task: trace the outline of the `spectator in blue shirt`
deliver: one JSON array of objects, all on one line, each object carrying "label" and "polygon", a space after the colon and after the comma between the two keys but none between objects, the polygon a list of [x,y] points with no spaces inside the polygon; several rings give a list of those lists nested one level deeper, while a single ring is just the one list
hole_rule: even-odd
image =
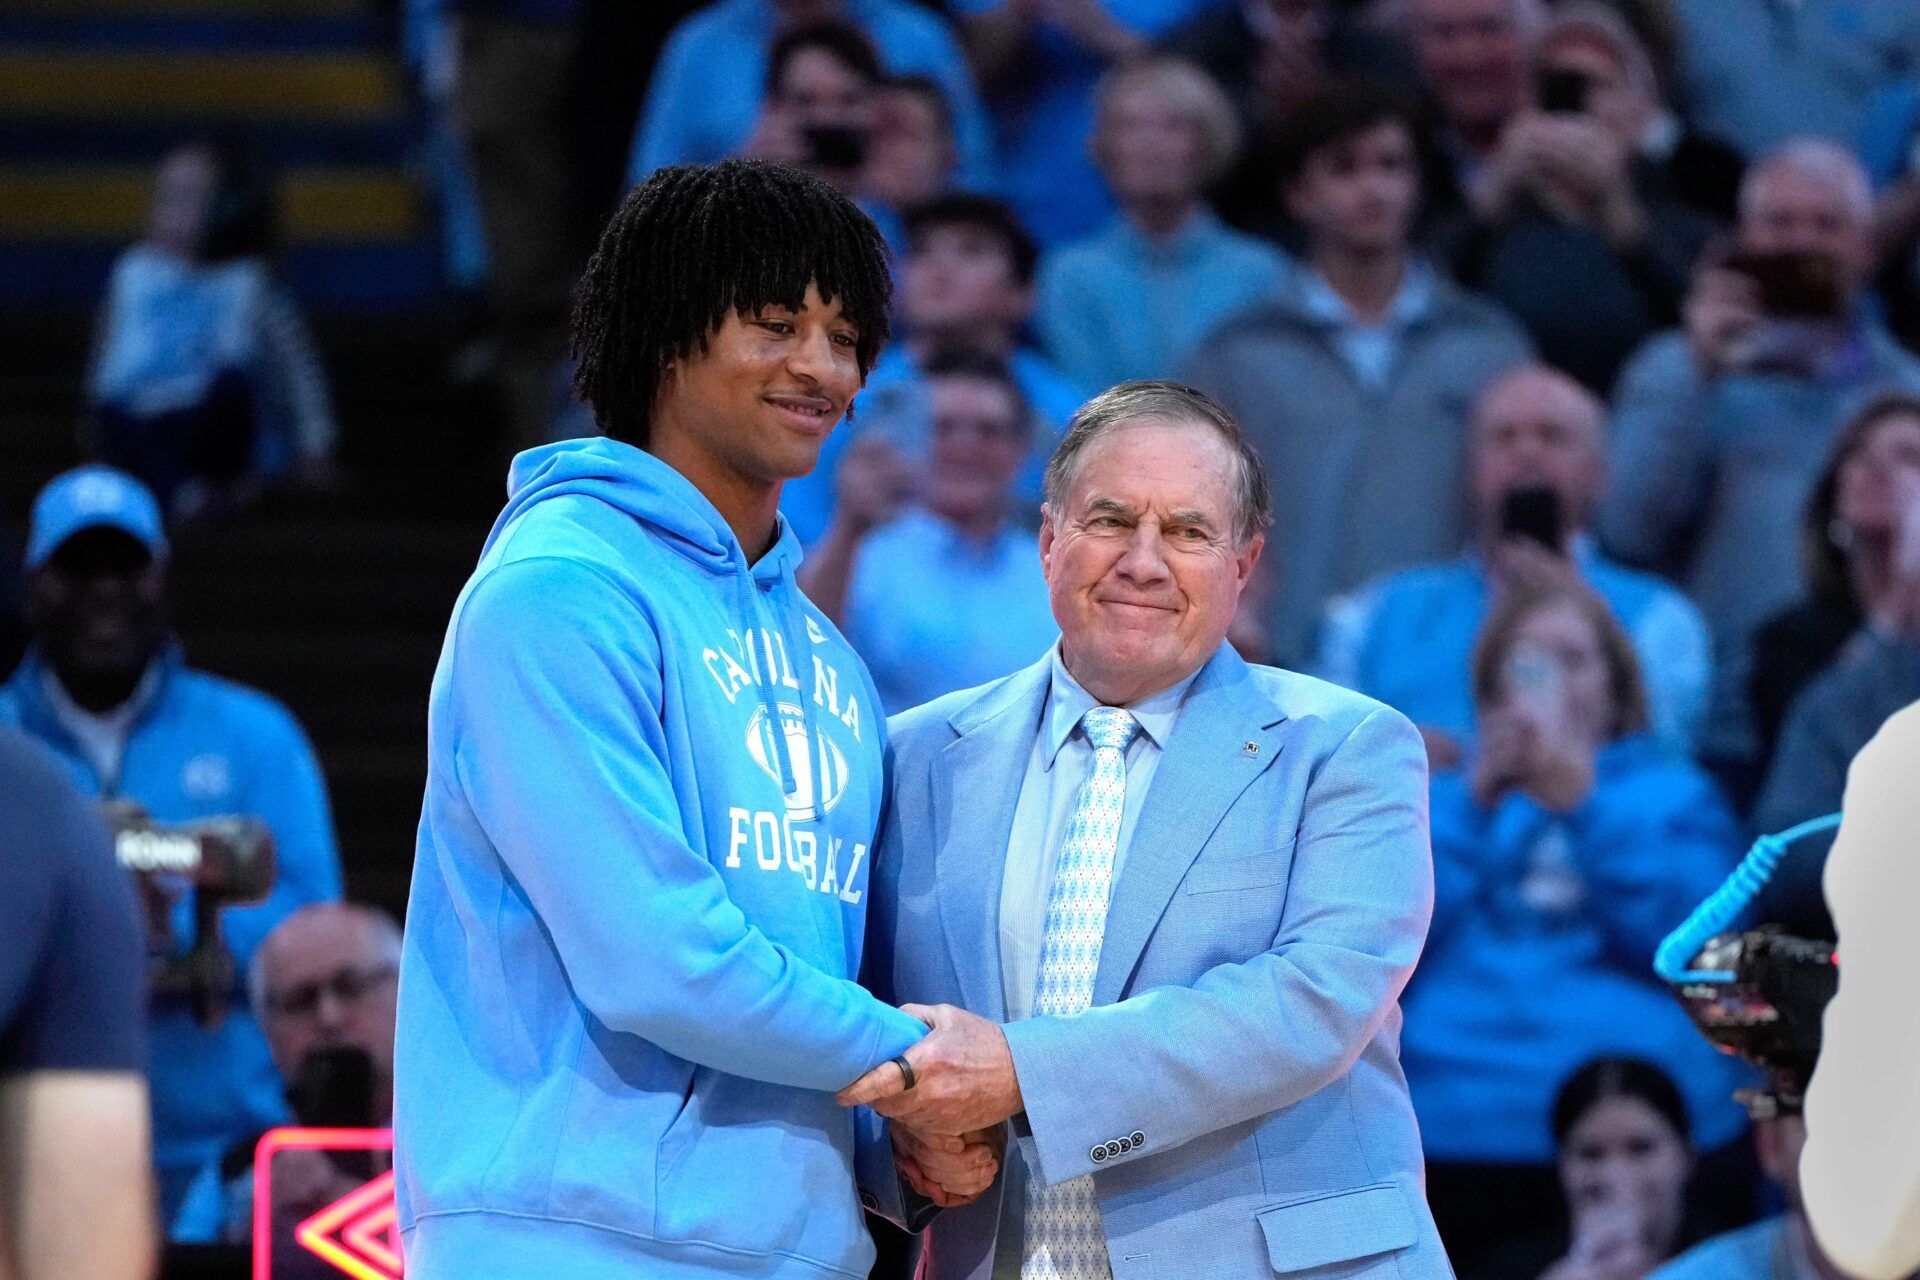
[{"label": "spectator in blue shirt", "polygon": [[271,183],[251,151],[228,139],[202,139],[175,148],[159,167],[147,235],[115,262],[99,318],[87,389],[91,444],[96,455],[139,476],[174,515],[191,514],[236,500],[297,472],[316,479],[325,474],[336,437],[327,384],[300,308],[272,271],[276,217]]},{"label": "spectator in blue shirt", "polygon": [[[1468,469],[1473,543],[1461,558],[1393,573],[1333,602],[1327,612],[1315,674],[1387,702],[1414,720],[1427,740],[1430,762],[1437,771],[1455,766],[1473,732],[1474,706],[1467,673],[1473,644],[1491,607],[1508,591],[1581,580],[1606,602],[1631,640],[1646,678],[1651,725],[1657,738],[1676,754],[1690,754],[1704,713],[1710,682],[1709,644],[1704,620],[1680,592],[1657,578],[1615,564],[1600,553],[1586,529],[1605,479],[1605,408],[1568,375],[1534,364],[1506,373],[1490,385],[1474,407]],[[1528,527],[1513,515],[1515,494],[1547,495],[1555,516],[1547,527]]]},{"label": "spectator in blue shirt", "polygon": [[1099,77],[1110,65],[1145,51],[1156,41],[1197,17],[1229,7],[1233,0],[1070,0],[1066,3],[1037,3],[1033,0],[957,0],[950,6],[966,27],[975,64],[993,107],[1004,191],[1039,242],[1050,247],[1093,233],[1112,211],[1112,202],[1084,146],[1094,127],[1094,93]]},{"label": "spectator in blue shirt", "polygon": [[1269,583],[1272,656],[1283,665],[1309,662],[1314,633],[1327,600],[1385,573],[1457,554],[1468,538],[1464,480],[1468,409],[1490,379],[1531,357],[1528,339],[1502,310],[1438,277],[1414,252],[1410,238],[1421,191],[1414,115],[1397,94],[1366,84],[1334,84],[1297,110],[1281,145],[1286,205],[1308,235],[1308,254],[1273,297],[1227,318],[1200,344],[1183,379],[1223,400],[1246,426],[1273,479],[1276,526],[1261,568]]},{"label": "spectator in blue shirt", "polygon": [[1649,739],[1645,692],[1631,644],[1604,602],[1576,584],[1507,596],[1489,620],[1472,660],[1479,729],[1475,753],[1464,769],[1435,777],[1430,801],[1437,902],[1426,950],[1406,995],[1402,1057],[1421,1127],[1432,1188],[1459,1193],[1485,1168],[1549,1183],[1555,1151],[1541,1117],[1572,1070],[1599,1054],[1627,1054],[1656,1062],[1678,1081],[1694,1119],[1694,1145],[1708,1151],[1738,1137],[1745,1119],[1730,1097],[1739,1069],[1707,1043],[1651,970],[1654,948],[1670,929],[1721,883],[1735,860],[1742,837],[1706,775]]},{"label": "spectator in blue shirt", "polygon": [[1876,94],[1895,79],[1920,72],[1920,7],[1907,0],[1800,0],[1792,4],[1763,0],[1679,0],[1675,6],[1682,33],[1681,94],[1695,126],[1736,146],[1750,160],[1758,160],[1797,136],[1816,135],[1852,148],[1859,142]]},{"label": "spectator in blue shirt", "polygon": [[1800,1163],[1807,1136],[1806,1122],[1798,1106],[1782,1110],[1778,1100],[1767,1094],[1755,1116],[1754,1135],[1759,1164],[1784,1203],[1784,1210],[1751,1225],[1707,1239],[1651,1273],[1647,1280],[1830,1280],[1848,1275],[1823,1251],[1810,1225],[1801,1191]]},{"label": "spectator in blue shirt", "polygon": [[932,400],[931,442],[915,505],[896,515],[875,452],[889,448],[883,437],[869,436],[853,445],[839,471],[840,498],[832,526],[810,553],[799,577],[804,590],[838,625],[868,666],[889,715],[956,690],[987,683],[1031,663],[1058,637],[1046,585],[1014,484],[1031,449],[1032,417],[1009,369],[999,358],[963,347],[931,352],[923,374]]},{"label": "spectator in blue shirt", "polygon": [[[165,618],[166,543],[154,498],[127,475],[97,466],[60,475],[44,489],[34,505],[26,557],[32,647],[0,695],[0,722],[16,725],[51,747],[72,779],[90,796],[135,803],[160,823],[178,823],[230,813],[262,818],[276,837],[278,874],[271,896],[259,904],[223,909],[218,918],[223,939],[241,970],[272,926],[303,904],[339,896],[340,874],[324,783],[309,744],[288,711],[264,695],[187,667],[168,633]],[[196,1169],[243,1135],[279,1122],[285,1113],[279,1078],[256,1020],[236,983],[218,1027],[201,1026],[184,995],[155,994],[150,1021],[154,1139],[164,1221],[169,1219]],[[150,887],[154,952],[163,959],[194,942],[195,893],[154,882]]]},{"label": "spectator in blue shirt", "polygon": [[958,43],[942,19],[910,0],[719,0],[686,20],[669,39],[653,72],[629,164],[629,181],[636,184],[657,169],[670,164],[710,163],[739,153],[752,132],[764,93],[769,50],[781,30],[833,18],[849,22],[868,34],[889,72],[925,74],[939,83],[955,116],[964,181],[987,182],[992,172],[989,127]]},{"label": "spectator in blue shirt", "polygon": [[952,346],[972,347],[1005,360],[1035,420],[1032,445],[1015,490],[1024,503],[1039,506],[1045,462],[1089,392],[1072,382],[1023,340],[1034,305],[1037,248],[1009,207],[995,198],[955,192],[908,211],[906,222],[907,255],[898,267],[897,313],[904,335],[881,355],[859,396],[857,417],[829,437],[813,473],[785,485],[780,507],[805,545],[824,534],[833,513],[835,469],[852,439],[871,431],[887,436],[910,463],[922,460],[930,434],[931,406],[922,361],[934,349]]},{"label": "spectator in blue shirt", "polygon": [[1227,315],[1274,292],[1287,272],[1286,260],[1269,244],[1225,227],[1207,206],[1201,194],[1231,164],[1239,144],[1239,127],[1225,93],[1193,64],[1163,54],[1124,64],[1106,73],[1097,92],[1093,153],[1121,210],[1097,235],[1052,251],[1042,261],[1035,323],[1048,352],[1066,375],[1087,387],[1105,387],[1123,380],[1171,378],[1208,331]]},{"label": "spectator in blue shirt", "polygon": [[1865,176],[1851,154],[1830,143],[1804,138],[1753,168],[1743,186],[1735,255],[1710,253],[1695,273],[1679,329],[1652,337],[1624,368],[1616,390],[1612,478],[1597,522],[1604,545],[1623,561],[1673,578],[1702,610],[1713,633],[1716,689],[1706,750],[1714,758],[1750,752],[1737,717],[1726,714],[1746,685],[1746,643],[1756,626],[1802,596],[1806,582],[1796,518],[1827,464],[1840,426],[1859,401],[1882,389],[1920,387],[1920,366],[1872,316],[1862,294],[1871,263],[1872,199]]}]

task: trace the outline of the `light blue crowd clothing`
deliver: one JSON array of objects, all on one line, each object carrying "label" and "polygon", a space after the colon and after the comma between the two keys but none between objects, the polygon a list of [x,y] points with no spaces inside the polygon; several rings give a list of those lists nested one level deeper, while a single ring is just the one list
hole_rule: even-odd
[{"label": "light blue crowd clothing", "polygon": [[882,796],[884,723],[873,687],[852,649],[793,583],[799,543],[783,524],[774,547],[751,562],[720,513],[690,481],[648,453],[607,438],[534,448],[514,460],[509,499],[455,608],[431,692],[429,766],[400,979],[396,1072],[396,1175],[410,1274],[418,1280],[604,1275],[865,1276],[873,1255],[854,1190],[856,1114],[838,1107],[833,1093],[918,1041],[925,1028],[858,987],[869,858]]},{"label": "light blue crowd clothing", "polygon": [[[135,801],[160,823],[180,823],[232,813],[262,818],[276,839],[277,876],[271,894],[261,903],[222,909],[220,932],[243,975],[272,927],[304,905],[340,898],[341,875],[324,779],[310,744],[289,711],[267,695],[187,667],[177,650],[157,659],[130,702],[110,716],[92,716],[74,706],[40,655],[32,650],[0,693],[0,722],[15,725],[50,747],[84,794]],[[254,1133],[288,1119],[281,1080],[240,981],[234,982],[220,1027],[205,1030],[182,997],[153,998],[149,1040],[155,1159],[164,1221],[171,1217],[202,1165]],[[193,891],[179,885],[169,920],[178,950],[195,942]]]},{"label": "light blue crowd clothing", "polygon": [[[689,17],[670,35],[653,73],[629,160],[629,183],[639,183],[657,169],[668,165],[714,163],[737,154],[751,134],[763,100],[768,55],[781,26],[774,0],[719,0]],[[941,18],[909,0],[844,0],[844,18],[868,34],[885,69],[897,75],[922,74],[939,84],[953,117],[960,162],[959,180],[970,187],[988,185],[993,175],[991,129],[955,35]]]},{"label": "light blue crowd clothing", "polygon": [[1860,144],[1861,158],[1876,189],[1883,191],[1897,183],[1920,165],[1920,87],[1920,71],[1911,80],[1887,86],[1878,94],[1870,108]]},{"label": "light blue crowd clothing", "polygon": [[1180,228],[1165,236],[1149,236],[1122,214],[1093,236],[1056,249],[1044,259],[1039,274],[1035,325],[1050,356],[1062,372],[1081,385],[1101,389],[1125,380],[1173,378],[1209,331],[1226,316],[1271,294],[1290,271],[1290,261],[1271,244],[1231,229],[1202,206]]},{"label": "light blue crowd clothing", "polygon": [[[1094,88],[1109,63],[1086,50],[1061,28],[1042,20],[1032,32],[1016,69],[990,88],[1002,188],[1029,232],[1044,246],[1064,244],[1094,232],[1114,209],[1112,198],[1087,149],[1094,125]],[[1234,0],[1095,0],[1098,6],[1122,26],[1150,40],[1158,40],[1198,16],[1230,7]],[[955,0],[950,9],[963,20],[1000,9],[1009,0]]]},{"label": "light blue crowd clothing", "polygon": [[1817,1269],[1791,1219],[1781,1214],[1704,1241],[1650,1273],[1647,1280],[1821,1280],[1823,1273]]},{"label": "light blue crowd clothing", "polygon": [[945,694],[1003,677],[1028,665],[1059,636],[1032,529],[1009,522],[983,543],[928,510],[915,509],[870,534],[860,545],[848,594],[844,631],[869,668],[887,714],[896,714]]},{"label": "light blue crowd clothing", "polygon": [[[1475,553],[1456,560],[1392,573],[1329,605],[1312,673],[1391,705],[1419,725],[1437,727],[1465,742],[1474,737],[1476,720],[1470,669],[1474,646],[1491,607],[1491,588],[1485,561]],[[1711,685],[1711,650],[1706,626],[1697,609],[1676,589],[1656,577],[1612,563],[1582,535],[1573,542],[1572,557],[1586,583],[1606,601],[1632,641],[1641,665],[1656,736],[1676,754],[1691,755],[1697,743]]]},{"label": "light blue crowd clothing", "polygon": [[1269,628],[1277,662],[1297,668],[1310,664],[1316,633],[1327,602],[1381,575],[1457,555],[1470,533],[1466,478],[1471,404],[1494,378],[1531,357],[1529,338],[1504,311],[1418,265],[1410,265],[1383,325],[1366,326],[1314,271],[1296,270],[1272,298],[1231,315],[1212,331],[1189,362],[1181,379],[1215,396],[1237,415],[1267,467],[1273,490],[1274,523],[1263,565],[1272,582]]},{"label": "light blue crowd clothing", "polygon": [[[856,411],[830,435],[812,472],[785,485],[780,508],[804,546],[816,542],[831,522],[836,504],[835,477],[839,461],[854,438],[867,431],[876,431],[895,443],[912,464],[923,463],[932,433],[931,391],[916,357],[905,343],[890,347],[876,364],[856,400]],[[1015,484],[1015,496],[1027,507],[1036,511],[1042,500],[1045,467],[1073,415],[1091,394],[1065,377],[1037,351],[1019,346],[1007,358],[1007,365],[1032,416],[1033,446]]]},{"label": "light blue crowd clothing", "polygon": [[1678,0],[1676,11],[1681,33],[1680,105],[1697,131],[1733,145],[1751,164],[1793,137],[1816,134],[1852,148],[1858,145],[1877,91],[1895,80],[1920,74],[1920,6],[1909,0]]},{"label": "light blue crowd clothing", "polygon": [[1402,1056],[1428,1158],[1438,1161],[1548,1163],[1555,1154],[1548,1118],[1557,1089],[1574,1070],[1595,1056],[1621,1054],[1646,1058],[1672,1074],[1688,1102],[1698,1149],[1714,1149],[1738,1135],[1746,1121],[1731,1092],[1746,1079],[1737,1063],[1714,1050],[1651,971],[1655,947],[1733,869],[1743,841],[1732,816],[1706,775],[1641,735],[1602,748],[1594,790],[1576,810],[1558,816],[1522,792],[1508,791],[1489,812],[1471,796],[1471,766],[1434,778],[1430,807],[1436,900],[1427,947],[1403,1001],[1406,1017]]}]

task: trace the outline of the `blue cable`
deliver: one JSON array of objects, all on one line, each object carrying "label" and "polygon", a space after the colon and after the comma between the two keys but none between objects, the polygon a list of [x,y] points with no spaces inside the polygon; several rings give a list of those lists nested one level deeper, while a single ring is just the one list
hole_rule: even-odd
[{"label": "blue cable", "polygon": [[1842,814],[1833,813],[1757,839],[1725,883],[1696,908],[1686,921],[1665,938],[1656,951],[1653,969],[1668,983],[1732,983],[1737,975],[1730,970],[1695,970],[1687,967],[1710,939],[1730,927],[1772,877],[1788,846],[1803,838],[1839,827]]}]

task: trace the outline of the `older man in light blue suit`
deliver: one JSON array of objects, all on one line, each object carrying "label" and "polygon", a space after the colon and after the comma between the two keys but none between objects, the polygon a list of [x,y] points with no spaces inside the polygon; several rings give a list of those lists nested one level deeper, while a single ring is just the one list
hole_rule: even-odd
[{"label": "older man in light blue suit", "polygon": [[[1242,662],[1224,638],[1261,548],[1268,503],[1259,461],[1228,413],[1199,393],[1168,383],[1127,383],[1088,403],[1051,464],[1040,549],[1063,640],[1037,664],[989,686],[945,697],[894,719],[889,810],[872,872],[870,983],[931,1023],[935,1033],[841,1094],[888,1116],[901,1170],[912,1190],[939,1205],[924,1241],[942,1280],[1234,1280],[1297,1273],[1323,1280],[1445,1280],[1451,1273],[1424,1199],[1418,1133],[1398,1059],[1398,997],[1420,953],[1432,903],[1423,747],[1411,724],[1384,705],[1306,677]],[[986,1146],[1012,1134],[1001,1176],[977,1199]]]}]

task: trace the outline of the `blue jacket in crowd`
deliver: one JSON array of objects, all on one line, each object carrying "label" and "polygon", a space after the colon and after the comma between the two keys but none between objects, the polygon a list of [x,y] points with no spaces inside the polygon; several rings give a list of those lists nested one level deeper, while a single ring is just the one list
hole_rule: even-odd
[{"label": "blue jacket in crowd", "polygon": [[511,497],[455,610],[431,693],[429,771],[400,981],[396,1076],[396,1171],[409,1274],[417,1280],[599,1276],[865,1276],[873,1255],[854,1190],[855,1114],[837,1106],[833,1093],[916,1042],[925,1028],[858,987],[870,854],[883,793],[884,721],[875,691],[854,651],[793,584],[799,545],[784,521],[775,547],[751,565],[724,518],[689,480],[643,450],[608,439],[566,441],[520,455],[511,474]]},{"label": "blue jacket in crowd", "polygon": [[[1492,603],[1486,568],[1478,555],[1390,574],[1329,605],[1313,674],[1387,703],[1420,725],[1437,727],[1465,742],[1473,737],[1476,717],[1470,675],[1473,650]],[[1658,578],[1617,565],[1600,554],[1586,538],[1578,538],[1571,551],[1584,579],[1607,603],[1633,643],[1641,665],[1656,734],[1676,754],[1691,755],[1705,714],[1711,678],[1710,642],[1703,618],[1679,591]]]},{"label": "blue jacket in crowd", "polygon": [[[292,715],[280,703],[256,691],[187,667],[176,651],[163,656],[137,698],[117,779],[99,775],[63,722],[46,687],[53,676],[32,651],[0,693],[0,722],[13,723],[50,746],[78,785],[89,795],[138,801],[158,822],[182,822],[225,814],[256,815],[274,831],[278,869],[274,890],[262,904],[224,909],[220,926],[241,974],[273,927],[304,904],[340,898],[341,876],[324,780],[309,743]],[[263,1128],[286,1120],[283,1085],[240,983],[236,981],[224,1022],[213,1032],[199,1026],[185,1000],[155,998],[151,1023],[151,1080],[155,1150],[164,1210],[168,1217],[201,1165]],[[194,941],[192,894],[186,892],[173,907],[172,929],[182,947]]]},{"label": "blue jacket in crowd", "polygon": [[1473,801],[1470,766],[1433,779],[1430,809],[1437,900],[1426,950],[1403,1002],[1406,1018],[1402,1056],[1429,1159],[1543,1164],[1554,1157],[1548,1115],[1557,1089],[1576,1068],[1599,1054],[1625,1054],[1655,1061],[1680,1083],[1694,1120],[1694,1140],[1707,1149],[1737,1137],[1745,1117],[1730,1095],[1741,1079],[1737,1065],[1711,1047],[1651,971],[1655,947],[1731,870],[1741,843],[1733,818],[1706,775],[1642,735],[1612,743],[1599,753],[1596,788],[1579,808],[1558,818],[1522,792],[1509,791],[1490,812]]}]

